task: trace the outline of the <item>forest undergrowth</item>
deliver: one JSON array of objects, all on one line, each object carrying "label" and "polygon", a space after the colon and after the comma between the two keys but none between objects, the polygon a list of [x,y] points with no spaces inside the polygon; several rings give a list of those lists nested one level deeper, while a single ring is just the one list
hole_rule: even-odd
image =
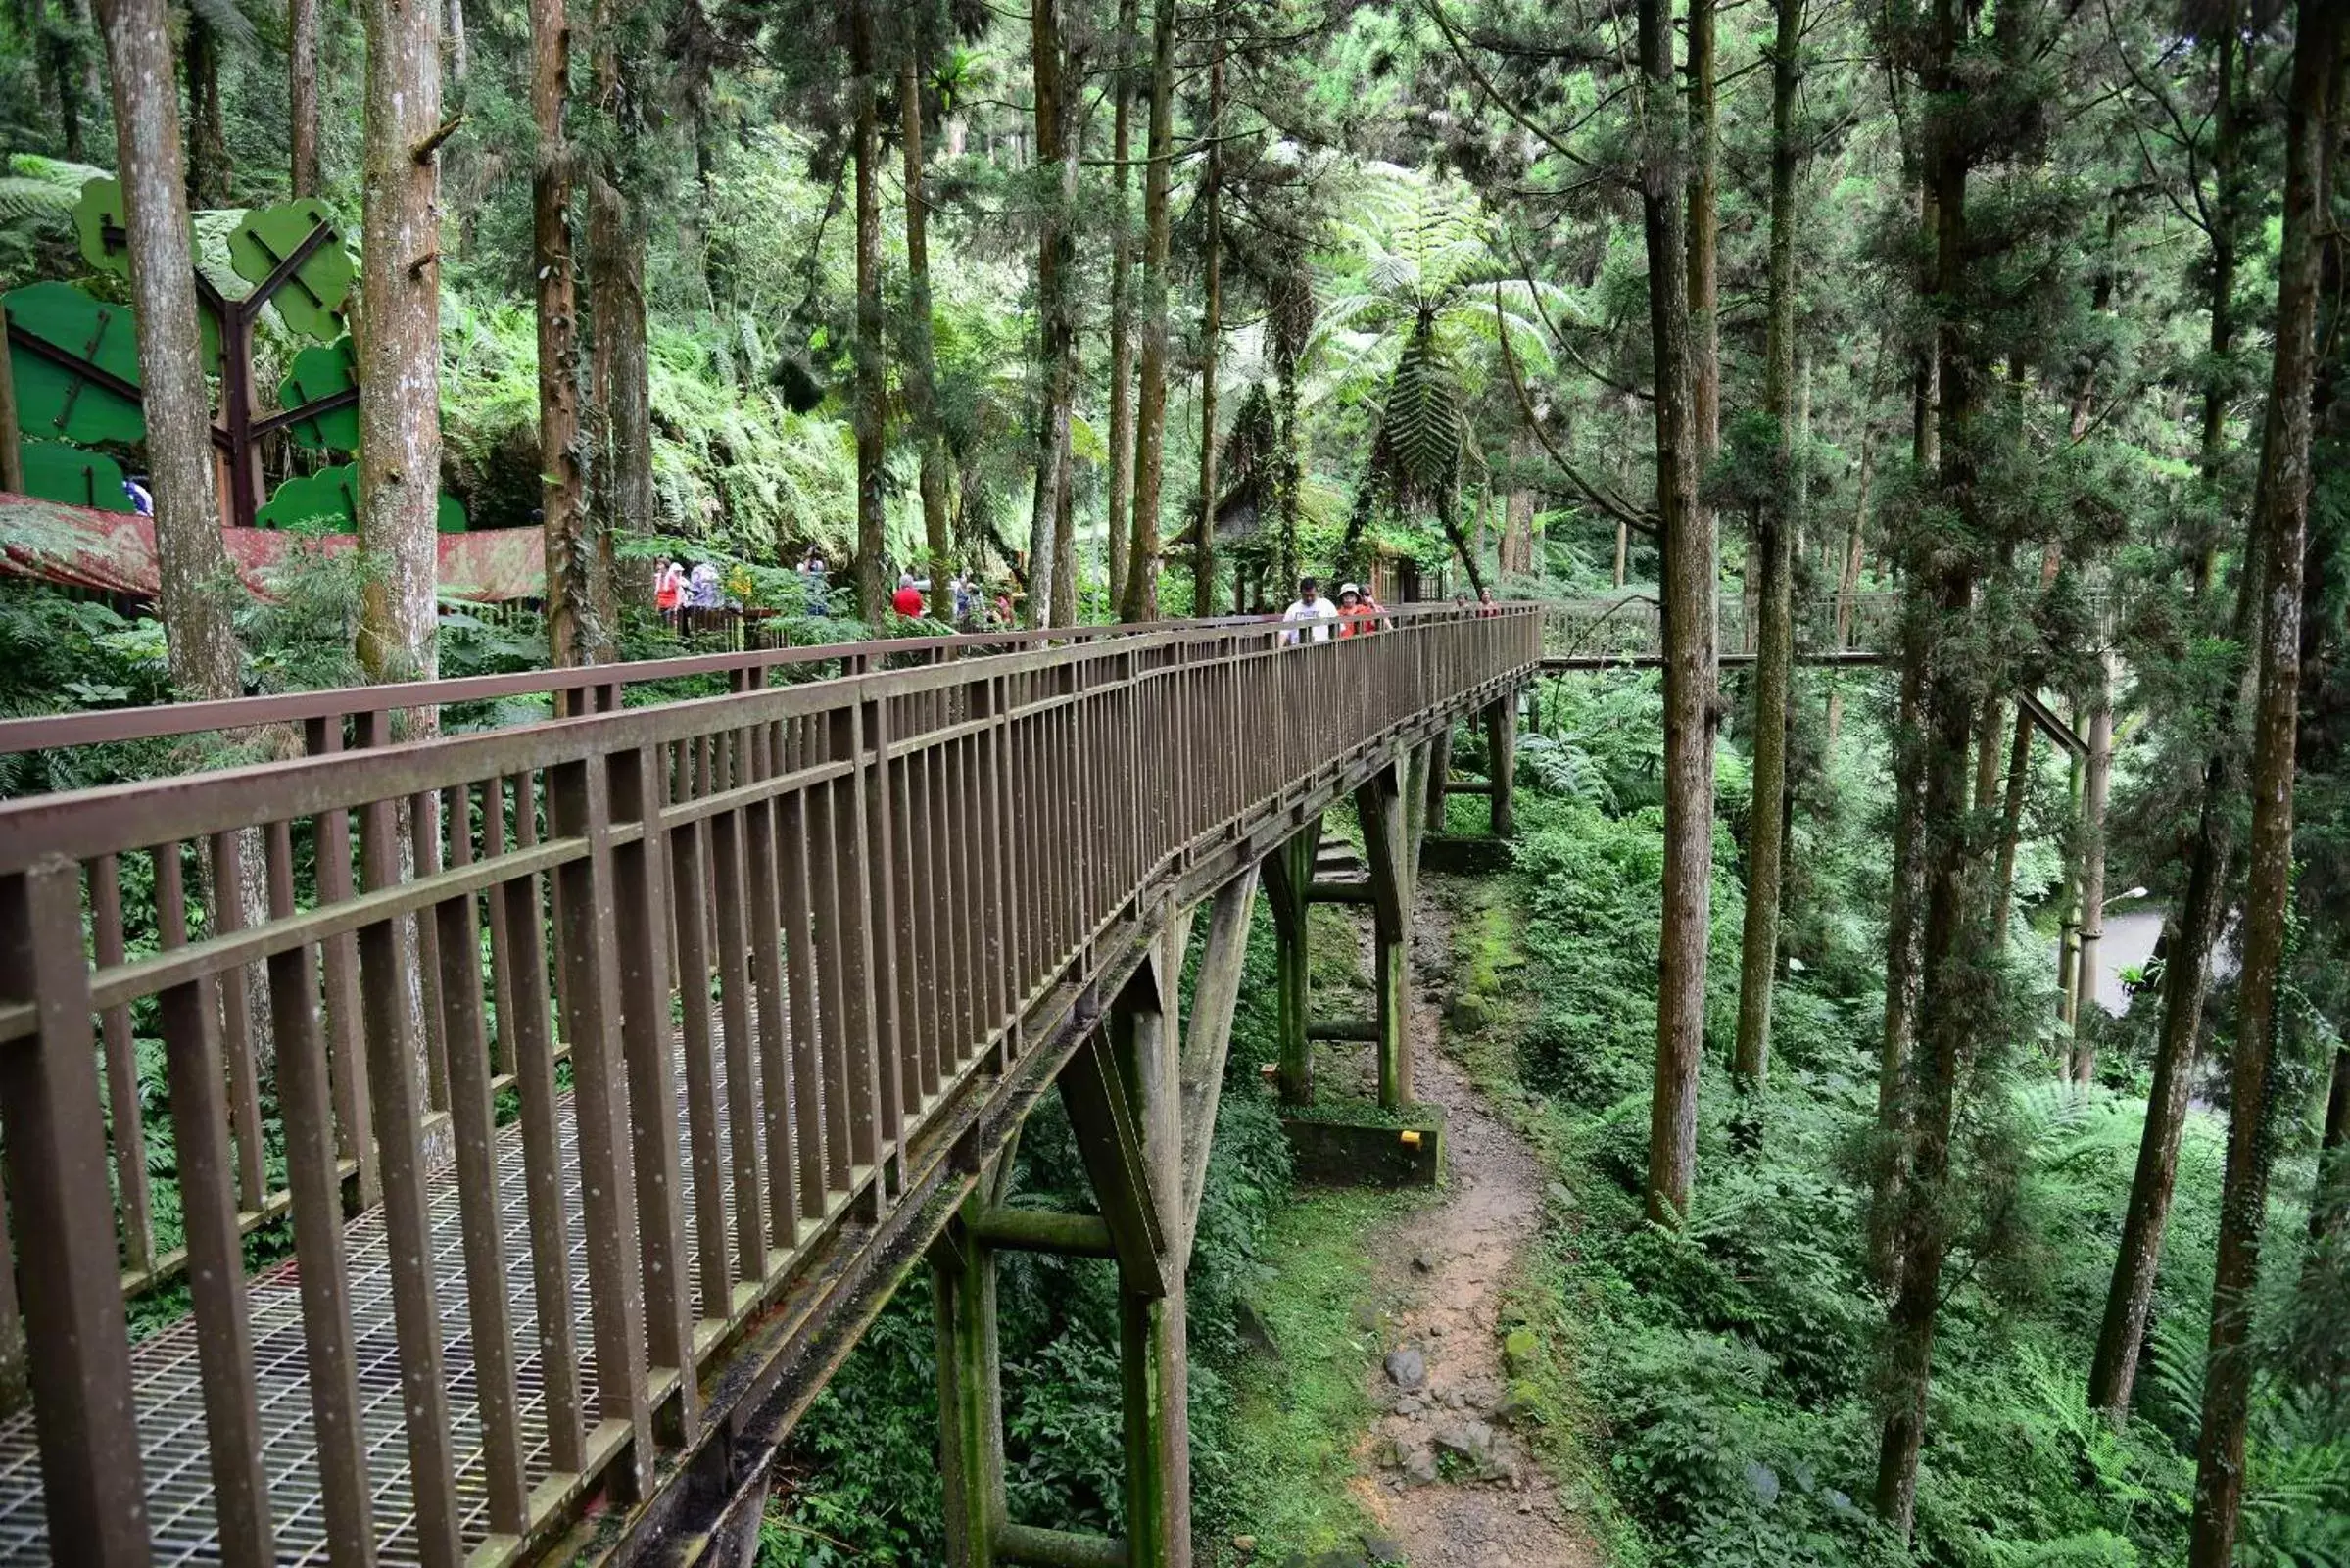
[{"label": "forest undergrowth", "polygon": [[[1650,1224],[1642,1211],[1654,1038],[1661,826],[1651,770],[1657,700],[1652,682],[1636,677],[1554,689],[1546,700],[1559,741],[1530,743],[1514,875],[1474,888],[1483,914],[1462,921],[1466,968],[1477,944],[1521,942],[1532,969],[1463,1060],[1556,1171],[1560,1222],[1546,1227],[1529,1307],[1553,1351],[1547,1375],[1572,1449],[1596,1466],[1627,1525],[1611,1544],[1620,1564],[1937,1562],[1978,1568],[2117,1568],[2183,1561],[2225,1124],[2207,1112],[2191,1119],[2154,1313],[2149,1373],[2125,1427],[2088,1407],[2085,1382],[2143,1119],[2142,1051],[2109,1051],[2108,1082],[2081,1088],[2025,1070],[1968,1132],[1965,1182],[1987,1200],[1952,1269],[1942,1319],[1913,1558],[1868,1511],[1880,1418],[1877,1349],[1886,1307],[1869,1259],[1870,1168],[1882,990],[1858,894],[1875,875],[1865,825],[1826,792],[1798,807],[1799,906],[1790,910],[1797,962],[1780,984],[1773,1074],[1762,1106],[1741,1105],[1724,1061],[1707,1060],[1700,1106],[1701,1188],[1680,1233]],[[2350,1451],[2280,1384],[2267,1385],[2256,1416],[2242,1563],[2314,1565],[2350,1560]],[[1718,826],[1713,945],[1736,947],[1737,860],[1727,824]],[[1708,1001],[1708,1039],[1727,1042],[1736,1011],[1735,976],[1717,966]],[[2020,933],[2010,959],[2036,962],[2045,939]]]}]

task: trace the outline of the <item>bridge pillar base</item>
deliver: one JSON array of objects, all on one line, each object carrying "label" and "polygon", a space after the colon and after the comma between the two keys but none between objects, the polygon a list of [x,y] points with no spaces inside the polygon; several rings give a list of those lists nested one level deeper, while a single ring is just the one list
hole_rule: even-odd
[{"label": "bridge pillar base", "polygon": [[1517,718],[1514,692],[1492,703],[1483,711],[1488,753],[1490,830],[1496,838],[1508,838],[1514,834],[1513,788],[1516,725]]},{"label": "bridge pillar base", "polygon": [[995,1249],[980,1239],[967,1220],[983,1204],[990,1182],[984,1180],[960,1218],[952,1222],[932,1249],[947,1561],[955,1568],[995,1568],[996,1536],[1003,1514],[1003,1460],[996,1298]]},{"label": "bridge pillar base", "polygon": [[1309,1006],[1308,902],[1320,835],[1320,819],[1317,816],[1265,860],[1264,889],[1272,910],[1276,942],[1276,992],[1278,1000],[1278,1086],[1282,1100],[1292,1105],[1312,1104],[1315,1092],[1312,1048],[1308,1035]]},{"label": "bridge pillar base", "polygon": [[1407,769],[1395,764],[1375,774],[1356,791],[1356,806],[1363,831],[1372,897],[1378,1101],[1383,1108],[1397,1111],[1414,1100],[1408,1022],[1409,971],[1407,933],[1414,889],[1410,835],[1407,829]]}]

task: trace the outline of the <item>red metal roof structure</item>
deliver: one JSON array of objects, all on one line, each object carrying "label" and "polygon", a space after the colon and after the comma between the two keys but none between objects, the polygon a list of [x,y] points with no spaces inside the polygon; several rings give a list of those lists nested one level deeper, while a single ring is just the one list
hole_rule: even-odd
[{"label": "red metal roof structure", "polygon": [[[111,594],[151,598],[158,593],[160,576],[152,519],[136,514],[106,512],[0,491],[0,572]],[[444,597],[492,602],[543,596],[545,577],[543,538],[537,529],[510,529],[440,534],[440,588]],[[272,570],[294,549],[308,547],[333,554],[357,548],[356,537],[348,534],[308,535],[264,529],[225,528],[221,532],[228,556],[253,592],[267,596]]]}]

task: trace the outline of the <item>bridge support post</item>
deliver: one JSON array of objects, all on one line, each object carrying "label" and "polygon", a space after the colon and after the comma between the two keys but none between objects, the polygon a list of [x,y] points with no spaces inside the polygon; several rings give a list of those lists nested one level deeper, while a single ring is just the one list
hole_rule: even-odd
[{"label": "bridge support post", "polygon": [[[1126,1507],[1128,1568],[1189,1568],[1191,1536],[1187,1404],[1186,1295],[1180,1239],[1185,1233],[1179,1046],[1175,1033],[1179,959],[1164,968],[1147,965],[1109,1014],[1109,1039],[1131,1101],[1146,1187],[1140,1196],[1155,1217],[1164,1243],[1156,1291],[1139,1291],[1121,1271],[1120,1313]],[[1297,879],[1300,929],[1319,831],[1319,821],[1291,842],[1304,845]]]},{"label": "bridge support post", "polygon": [[1263,883],[1273,913],[1276,943],[1278,1017],[1278,1085],[1282,1099],[1292,1104],[1310,1104],[1314,1097],[1313,1057],[1308,1033],[1309,1008],[1308,898],[1320,835],[1320,820],[1316,816],[1300,832],[1266,858]]},{"label": "bridge support post", "polygon": [[1516,725],[1515,693],[1510,693],[1486,707],[1484,715],[1491,784],[1489,799],[1491,831],[1495,837],[1506,838],[1514,834],[1512,796]]},{"label": "bridge support post", "polygon": [[1422,832],[1443,835],[1447,831],[1447,813],[1446,802],[1453,750],[1454,726],[1448,721],[1428,745],[1429,761],[1424,773],[1426,793],[1424,814],[1421,819]]},{"label": "bridge support post", "polygon": [[1381,770],[1357,789],[1355,800],[1363,831],[1372,891],[1377,1079],[1379,1104],[1389,1110],[1400,1109],[1414,1100],[1408,1030],[1409,974],[1407,934],[1413,888],[1410,837],[1406,825],[1406,770],[1399,764]]},{"label": "bridge support post", "polygon": [[979,1190],[932,1249],[945,1525],[951,1568],[995,1568],[997,1529],[1003,1516],[1003,1464],[996,1302],[995,1249],[983,1240],[971,1220],[995,1183],[983,1178]]}]

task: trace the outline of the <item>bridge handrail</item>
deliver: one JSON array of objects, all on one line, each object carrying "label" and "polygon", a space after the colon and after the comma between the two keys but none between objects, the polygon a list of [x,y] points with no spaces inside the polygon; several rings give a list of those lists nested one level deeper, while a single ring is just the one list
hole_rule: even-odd
[{"label": "bridge handrail", "polygon": [[[291,1534],[412,1530],[423,1561],[448,1560],[493,1534],[543,1543],[612,1474],[625,1497],[652,1474],[657,1406],[691,1426],[697,1376],[787,1287],[811,1236],[891,1203],[891,1167],[947,1089],[1021,1053],[1023,1019],[1081,968],[1088,945],[1194,856],[1289,823],[1313,784],[1407,728],[1502,694],[1539,662],[1539,618],[1529,606],[1480,612],[1400,609],[1378,635],[1288,648],[1275,623],[1203,624],[391,745],[385,709],[363,709],[364,749],[0,803],[0,1126],[20,1296],[0,1290],[0,1382],[29,1386],[30,1418],[0,1422],[0,1448],[37,1446],[49,1536],[91,1563],[144,1560],[150,1537],[121,1262],[157,1269],[131,1026],[134,1012],[163,1037],[193,1318],[168,1330],[179,1366],[198,1366],[219,1546],[227,1561],[264,1560]],[[319,1496],[271,1498],[261,1365],[245,1291],[244,1235],[290,1211]],[[374,1477],[355,1366],[355,1320],[397,1353],[408,1482]],[[431,1258],[429,1214],[460,1212],[472,1373],[455,1396]],[[509,1095],[519,1114],[529,1238],[507,1258],[492,1106]],[[386,1291],[355,1297],[342,1218],[349,1203],[378,1214]],[[259,841],[268,915],[249,923],[235,896],[244,845]],[[574,1344],[568,1205],[585,1225],[586,1313]],[[266,1013],[274,1063],[259,1056],[251,1021]],[[452,1424],[452,1398],[475,1399],[479,1419]],[[153,951],[125,951],[124,926],[156,936]],[[567,1052],[575,1092],[557,1094],[555,1059]]]},{"label": "bridge handrail", "polygon": [[584,694],[582,712],[617,709],[624,688],[712,674],[733,677],[737,686],[760,683],[779,670],[838,664],[870,668],[877,662],[919,657],[934,661],[1064,643],[1081,643],[1186,628],[1239,626],[1262,622],[1266,616],[1238,616],[864,640],[740,651],[691,654],[420,682],[365,684],[313,690],[0,718],[0,755],[124,741],[246,731],[278,725],[353,720],[363,714],[548,695],[557,699]]}]

